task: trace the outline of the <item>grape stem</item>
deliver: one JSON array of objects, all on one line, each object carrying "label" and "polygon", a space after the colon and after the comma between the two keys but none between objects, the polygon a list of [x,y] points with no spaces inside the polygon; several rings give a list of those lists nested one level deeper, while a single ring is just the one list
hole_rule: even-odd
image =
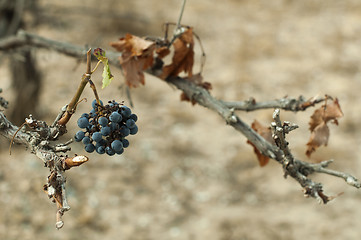
[{"label": "grape stem", "polygon": [[75,94],[72,99],[68,105],[66,110],[64,114],[57,123],[64,126],[68,123],[71,117],[74,113],[75,111],[81,95],[87,83],[89,83],[94,93],[97,102],[100,106],[100,101],[94,84],[91,80],[91,75],[96,69],[99,64],[99,61],[96,66],[92,72],[91,65],[91,47],[87,52],[86,57],[87,55],[87,63],[86,72],[82,77],[81,81]]}]

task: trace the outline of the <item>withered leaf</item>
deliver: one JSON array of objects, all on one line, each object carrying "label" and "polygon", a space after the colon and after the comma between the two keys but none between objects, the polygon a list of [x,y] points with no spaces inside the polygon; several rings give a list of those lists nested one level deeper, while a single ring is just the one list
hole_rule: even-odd
[{"label": "withered leaf", "polygon": [[158,56],[158,58],[162,58],[161,59],[168,55],[170,52],[169,48],[165,46],[164,47],[160,47],[156,49],[156,52]]},{"label": "withered leaf", "polygon": [[163,72],[160,77],[165,80],[169,76],[177,76],[183,71],[188,74],[188,78],[192,76],[192,71],[194,60],[194,50],[193,52],[194,45],[193,32],[192,28],[189,28],[174,41],[173,45],[174,49],[174,53],[171,64],[163,67]]},{"label": "withered leaf", "polygon": [[317,148],[323,145],[327,146],[328,141],[329,137],[329,128],[325,122],[322,122],[321,124],[314,128],[314,129],[311,133],[310,139],[309,140],[307,144],[308,148],[307,146],[306,154],[309,158],[311,155],[316,149]]},{"label": "withered leaf", "polygon": [[155,48],[155,43],[138,37],[130,34],[126,34],[125,38],[120,38],[119,41],[110,43],[111,46],[122,53],[122,55],[120,58],[120,64],[122,65],[126,82],[129,87],[136,87],[142,84],[144,85],[145,81],[143,71],[152,66],[153,62],[153,55]]},{"label": "withered leaf", "polygon": [[[256,120],[255,119],[251,126],[253,130],[254,130],[260,135],[267,141],[273,144],[274,144],[274,141],[272,137],[272,132],[270,127],[266,127],[264,126]],[[258,159],[260,166],[264,166],[269,162],[269,158],[261,153],[256,147],[255,145],[248,140],[247,143],[248,143],[254,147],[254,151]]]},{"label": "withered leaf", "polygon": [[343,114],[337,98],[333,101],[328,101],[327,104],[324,104],[314,112],[309,123],[310,127],[311,135],[307,145],[306,156],[310,157],[313,152],[319,147],[323,145],[327,146],[328,141],[330,133],[329,132],[329,128],[326,124],[330,121],[337,125],[338,123],[337,118],[343,117]]}]

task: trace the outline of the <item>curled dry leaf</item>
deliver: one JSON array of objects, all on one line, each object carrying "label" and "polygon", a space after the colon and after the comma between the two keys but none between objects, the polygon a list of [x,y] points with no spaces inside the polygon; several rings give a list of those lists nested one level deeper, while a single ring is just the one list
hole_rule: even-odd
[{"label": "curled dry leaf", "polygon": [[88,157],[80,155],[73,157],[69,158],[69,157],[64,160],[63,164],[63,168],[66,170],[67,170],[73,167],[78,166],[79,166],[84,163],[88,161],[89,159]]},{"label": "curled dry leaf", "polygon": [[[253,130],[254,130],[260,135],[267,141],[273,144],[274,144],[274,141],[272,137],[272,132],[270,127],[266,127],[264,126],[256,120],[255,119],[251,126]],[[253,145],[249,140],[246,142],[254,147],[254,151],[257,156],[260,166],[264,166],[269,162],[269,158],[261,153],[256,147],[257,146]]]},{"label": "curled dry leaf", "polygon": [[183,71],[188,74],[188,78],[192,76],[192,71],[194,60],[194,50],[193,52],[194,45],[193,32],[192,28],[189,28],[174,41],[173,45],[174,49],[174,53],[171,64],[167,65],[163,67],[163,72],[159,78],[165,79],[169,76],[177,76]]},{"label": "curled dry leaf", "polygon": [[142,72],[152,66],[153,62],[153,53],[155,49],[155,43],[151,41],[146,40],[130,34],[126,34],[125,38],[120,38],[119,41],[110,43],[111,46],[122,53],[122,55],[120,58],[120,63],[122,66],[127,85],[130,87],[136,87],[141,84],[145,85],[144,73]]},{"label": "curled dry leaf", "polygon": [[323,145],[327,146],[328,141],[329,137],[329,128],[327,124],[330,121],[338,126],[337,118],[343,117],[343,114],[337,98],[333,101],[329,101],[318,109],[314,112],[309,123],[310,127],[311,135],[307,145],[306,156],[310,157],[313,152],[319,147]]},{"label": "curled dry leaf", "polygon": [[158,56],[158,58],[162,59],[163,58],[169,54],[170,52],[169,48],[166,46],[162,46],[164,47],[160,47],[156,49],[156,52]]}]

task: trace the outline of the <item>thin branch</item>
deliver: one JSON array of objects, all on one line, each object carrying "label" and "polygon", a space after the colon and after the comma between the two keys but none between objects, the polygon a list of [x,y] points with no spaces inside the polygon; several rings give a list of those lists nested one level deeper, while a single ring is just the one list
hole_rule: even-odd
[{"label": "thin branch", "polygon": [[361,188],[361,183],[358,179],[351,175],[346,173],[326,168],[333,162],[333,160],[329,160],[318,163],[310,163],[297,160],[296,161],[300,168],[303,168],[302,171],[306,171],[308,173],[315,173],[313,172],[322,173],[338,177],[343,179],[347,182],[346,183],[352,186],[357,188]]},{"label": "thin branch", "polygon": [[303,111],[310,107],[314,106],[318,103],[325,101],[325,98],[312,98],[307,100],[301,95],[298,99],[285,97],[285,98],[263,102],[258,102],[253,98],[246,101],[230,102],[225,101],[221,101],[224,105],[235,110],[249,111],[253,111],[262,109],[277,108],[285,110],[294,112]]},{"label": "thin branch", "polygon": [[177,28],[180,28],[181,26],[181,22],[185,7],[186,1],[187,0],[183,0],[183,1],[179,17],[177,23]]},{"label": "thin branch", "polygon": [[62,117],[57,123],[60,125],[65,126],[70,119],[71,117],[74,113],[79,100],[82,93],[87,83],[90,82],[90,78],[92,73],[91,64],[91,49],[89,49],[86,54],[87,58],[87,67],[86,74],[84,74],[76,92],[72,99],[68,105],[65,113]]}]

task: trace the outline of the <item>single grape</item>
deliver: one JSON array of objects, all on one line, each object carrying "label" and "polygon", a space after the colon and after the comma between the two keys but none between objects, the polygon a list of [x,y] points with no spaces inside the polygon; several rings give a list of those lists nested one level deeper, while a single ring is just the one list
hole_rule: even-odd
[{"label": "single grape", "polygon": [[101,141],[102,137],[102,134],[99,132],[94,132],[92,135],[92,137],[93,141],[97,142]]},{"label": "single grape", "polygon": [[128,107],[123,105],[122,107],[121,105],[120,111],[123,117],[125,118],[129,118],[131,114],[131,109]]},{"label": "single grape", "polygon": [[90,153],[91,153],[95,150],[95,146],[94,145],[90,143],[91,144],[87,144],[85,147],[85,150]]},{"label": "single grape", "polygon": [[119,129],[119,124],[114,122],[111,122],[110,124],[110,128],[111,132],[112,132]]},{"label": "single grape", "polygon": [[[95,98],[92,102],[92,106],[94,110],[95,109],[97,108],[97,102]],[[103,103],[100,99],[99,102],[100,100],[100,105],[103,106]]]},{"label": "single grape", "polygon": [[80,116],[82,117],[86,117],[85,118],[89,119],[89,114],[88,113],[84,113]]},{"label": "single grape", "polygon": [[129,118],[125,123],[126,126],[131,129],[132,128],[135,126],[135,121],[134,120]]},{"label": "single grape", "polygon": [[104,154],[105,152],[105,147],[104,146],[100,146],[96,148],[96,152],[99,154]]},{"label": "single grape", "polygon": [[124,137],[128,136],[130,133],[130,129],[128,127],[124,126],[123,125],[120,129],[120,134]]},{"label": "single grape", "polygon": [[106,127],[102,127],[101,131],[100,131],[103,136],[108,136],[111,132],[111,128],[107,126]]},{"label": "single grape", "polygon": [[89,132],[94,132],[96,130],[96,126],[94,125],[90,125],[86,128],[88,131]]},{"label": "single grape", "polygon": [[105,151],[109,156],[113,156],[115,153],[115,152],[111,147],[107,147],[106,146]]},{"label": "single grape", "polygon": [[89,136],[85,136],[82,140],[83,144],[86,145],[90,143],[91,143],[90,137]]},{"label": "single grape", "polygon": [[120,152],[123,148],[123,145],[121,141],[119,140],[115,140],[111,143],[111,147],[116,153]]},{"label": "single grape", "polygon": [[104,139],[101,139],[100,141],[96,143],[95,148],[96,146],[96,149],[100,147],[101,146],[105,147],[104,148],[108,145],[108,141]]},{"label": "single grape", "polygon": [[76,142],[79,142],[83,140],[81,139],[79,139],[75,134],[74,138]]},{"label": "single grape", "polygon": [[130,129],[130,133],[131,135],[135,135],[138,131],[138,127],[135,125],[134,127]]},{"label": "single grape", "polygon": [[90,112],[90,117],[94,118],[95,116],[96,118],[96,110],[94,109],[93,108]]},{"label": "single grape", "polygon": [[89,120],[87,118],[83,117],[82,117],[78,119],[77,123],[80,129],[81,128],[87,128],[85,127],[89,126]]},{"label": "single grape", "polygon": [[113,100],[112,103],[110,100],[109,102],[109,106],[112,107],[116,106],[119,104]]},{"label": "single grape", "polygon": [[138,116],[135,114],[131,114],[129,118],[134,120],[136,122],[138,120]]},{"label": "single grape", "polygon": [[122,118],[122,115],[117,112],[112,112],[110,116],[109,115],[109,120],[112,122],[117,123],[121,122]]},{"label": "single grape", "polygon": [[79,130],[80,131],[76,132],[75,137],[76,141],[78,138],[78,142],[82,140],[84,138],[85,134],[83,131]]},{"label": "single grape", "polygon": [[119,155],[120,155],[124,152],[124,148],[123,148],[119,151],[115,153]]},{"label": "single grape", "polygon": [[124,139],[122,140],[123,148],[127,148],[129,145],[129,141],[126,139]]},{"label": "single grape", "polygon": [[108,122],[108,119],[105,117],[101,117],[98,119],[98,123],[103,127],[107,126]]}]

